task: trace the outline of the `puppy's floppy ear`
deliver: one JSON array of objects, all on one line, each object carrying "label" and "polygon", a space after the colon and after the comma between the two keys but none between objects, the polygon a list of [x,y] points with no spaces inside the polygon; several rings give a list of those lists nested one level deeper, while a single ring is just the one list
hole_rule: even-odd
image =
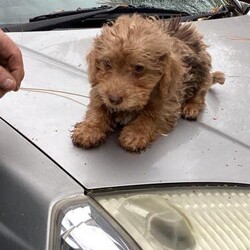
[{"label": "puppy's floppy ear", "polygon": [[180,59],[176,57],[173,53],[170,52],[165,54],[160,57],[160,60],[163,64],[163,75],[161,80],[159,84],[160,84],[160,88],[162,92],[162,93],[171,94],[175,94],[178,89],[181,86],[185,72],[185,69]]},{"label": "puppy's floppy ear", "polygon": [[96,85],[98,83],[97,80],[96,76],[97,72],[98,68],[97,70],[96,63],[96,58],[95,51],[93,50],[91,50],[87,56],[88,70],[88,74],[89,80],[91,84],[92,87]]}]

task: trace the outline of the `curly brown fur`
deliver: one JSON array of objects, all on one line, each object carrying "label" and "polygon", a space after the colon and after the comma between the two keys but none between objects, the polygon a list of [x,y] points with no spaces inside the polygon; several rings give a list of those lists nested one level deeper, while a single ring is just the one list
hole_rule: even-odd
[{"label": "curly brown fur", "polygon": [[169,133],[176,124],[178,119],[181,115],[187,119],[196,119],[199,113],[203,109],[205,102],[205,96],[209,88],[216,80],[211,74],[211,58],[207,51],[201,35],[191,23],[181,24],[179,19],[173,19],[169,22],[152,18],[144,18],[138,15],[131,16],[121,16],[111,25],[104,26],[101,33],[94,41],[93,47],[87,57],[89,77],[92,88],[90,94],[90,100],[84,121],[76,125],[72,135],[72,140],[74,144],[84,148],[95,147],[105,140],[108,133],[114,130],[117,124],[123,125],[119,137],[119,143],[124,149],[135,152],[145,149],[149,144],[163,133]]}]

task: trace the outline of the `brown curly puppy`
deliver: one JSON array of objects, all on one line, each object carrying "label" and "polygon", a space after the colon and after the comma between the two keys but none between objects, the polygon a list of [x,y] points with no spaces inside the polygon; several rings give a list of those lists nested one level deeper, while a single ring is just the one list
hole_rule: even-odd
[{"label": "brown curly puppy", "polygon": [[202,35],[198,33],[192,24],[180,24],[180,19],[173,19],[168,22],[154,18],[145,18],[139,15],[132,16],[121,16],[113,24],[104,26],[101,33],[94,41],[94,45],[87,58],[88,64],[89,79],[92,87],[90,94],[90,100],[84,121],[76,124],[72,134],[72,140],[75,145],[85,148],[95,147],[105,140],[108,133],[112,131],[118,125],[123,125],[119,137],[119,143],[125,150],[138,152],[146,148],[149,144],[163,133],[169,133],[176,124],[178,119],[181,115],[186,119],[195,120],[205,104],[205,96],[209,88],[216,80],[218,73],[220,79],[224,77],[219,71],[213,76],[211,74],[211,58],[206,49],[207,47],[202,40]]}]

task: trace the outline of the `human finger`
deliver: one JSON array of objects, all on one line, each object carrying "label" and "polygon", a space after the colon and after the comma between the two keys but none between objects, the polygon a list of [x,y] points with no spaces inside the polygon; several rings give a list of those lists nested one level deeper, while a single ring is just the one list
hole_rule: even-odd
[{"label": "human finger", "polygon": [[9,58],[8,64],[8,68],[10,72],[14,78],[16,82],[16,89],[14,90],[18,90],[20,86],[22,79],[23,81],[24,76],[24,72],[23,61],[21,52],[17,47],[16,49]]},{"label": "human finger", "polygon": [[24,76],[24,71],[22,55],[20,50],[17,46],[5,33],[0,30],[0,49],[1,53],[0,57],[1,61],[1,65],[7,68],[10,73],[15,78],[16,84],[16,88],[18,89],[22,80]]},{"label": "human finger", "polygon": [[7,92],[7,91],[16,90],[17,88],[17,83],[15,79],[11,73],[7,71],[4,67],[0,66],[0,90]]}]

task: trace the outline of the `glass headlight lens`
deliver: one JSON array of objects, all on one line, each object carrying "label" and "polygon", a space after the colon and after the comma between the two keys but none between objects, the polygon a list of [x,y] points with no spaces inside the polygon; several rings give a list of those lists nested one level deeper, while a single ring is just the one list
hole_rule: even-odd
[{"label": "glass headlight lens", "polygon": [[98,195],[95,197],[100,204],[126,229],[142,248],[147,250],[154,249],[180,250],[195,249],[217,250],[228,249],[250,249],[250,191],[244,188],[206,187],[196,187],[194,188],[172,188],[158,189],[154,191],[144,191],[121,193],[114,193],[107,195]]},{"label": "glass headlight lens", "polygon": [[105,246],[111,250],[116,250],[121,249],[118,247],[124,248],[125,244],[117,234],[115,230],[100,216],[94,208],[89,205],[84,205],[86,206],[73,209],[66,213],[62,221],[61,226],[61,232],[62,242],[66,242],[72,249],[101,249]]},{"label": "glass headlight lens", "polygon": [[138,245],[134,242],[126,232],[97,204],[88,197],[83,195],[79,195],[58,203],[52,210],[50,240],[48,249],[55,250],[71,250],[75,249],[80,250],[118,250],[139,249]]}]

